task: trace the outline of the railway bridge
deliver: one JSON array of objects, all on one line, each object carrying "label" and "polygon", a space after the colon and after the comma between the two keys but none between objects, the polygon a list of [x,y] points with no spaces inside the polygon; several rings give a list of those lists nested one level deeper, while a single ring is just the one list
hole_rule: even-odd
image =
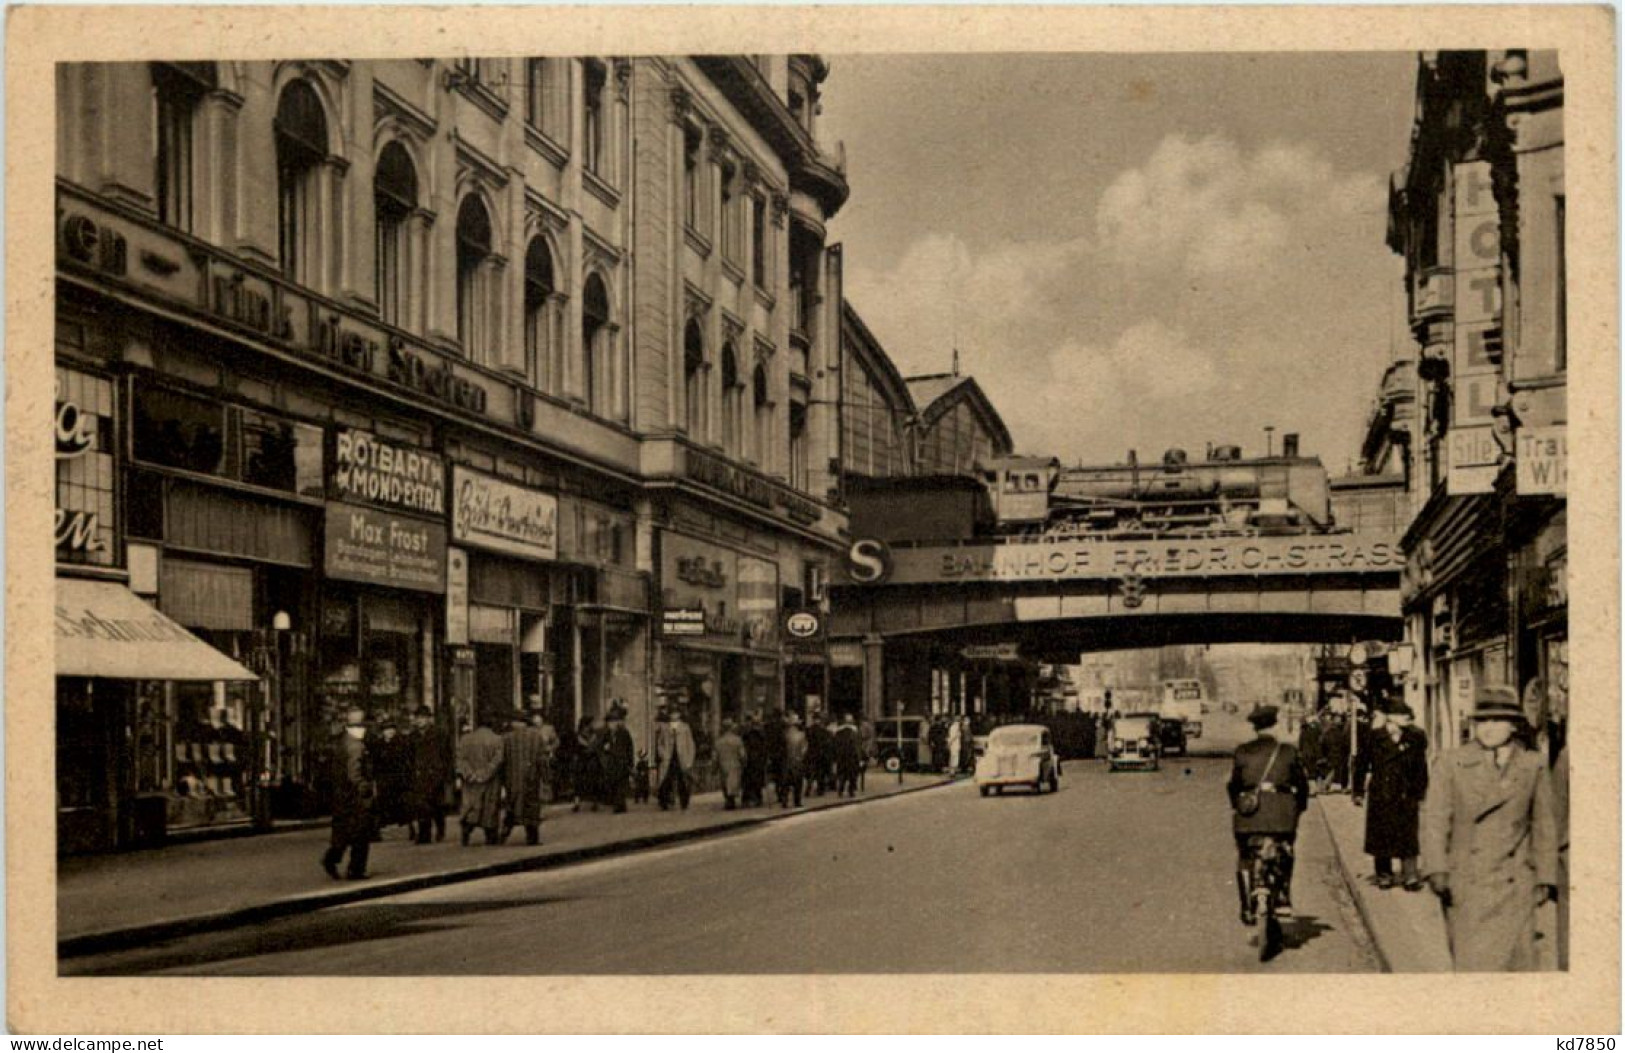
[{"label": "railway bridge", "polygon": [[1400,639],[1402,628],[1399,591],[1404,559],[1395,533],[1307,530],[1269,534],[1194,532],[1181,536],[1092,535],[1073,538],[988,538],[944,543],[855,538],[834,587],[830,633],[833,703],[870,714],[924,711],[933,697],[951,699],[956,708],[987,685],[988,670],[1010,672],[1022,661],[1071,665],[1081,653],[1178,644],[1247,642],[1322,643]]}]

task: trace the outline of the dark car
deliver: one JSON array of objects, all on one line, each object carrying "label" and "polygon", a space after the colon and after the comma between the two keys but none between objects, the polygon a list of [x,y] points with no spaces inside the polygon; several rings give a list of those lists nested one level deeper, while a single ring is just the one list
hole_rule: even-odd
[{"label": "dark car", "polygon": [[1185,755],[1187,751],[1187,738],[1185,721],[1178,719],[1162,719],[1158,721],[1157,731],[1161,752],[1165,755]]}]

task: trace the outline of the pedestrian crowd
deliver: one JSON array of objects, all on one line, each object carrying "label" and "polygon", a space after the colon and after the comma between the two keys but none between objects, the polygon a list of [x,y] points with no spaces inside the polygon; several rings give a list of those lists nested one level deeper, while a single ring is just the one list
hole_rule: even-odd
[{"label": "pedestrian crowd", "polygon": [[[348,853],[347,878],[365,878],[370,848],[388,826],[405,825],[409,840],[420,845],[445,840],[447,812],[457,812],[463,846],[471,845],[477,830],[486,845],[503,845],[516,829],[523,829],[526,845],[540,845],[544,805],[554,801],[619,814],[653,797],[661,810],[689,809],[703,752],[720,785],[726,810],[766,806],[770,782],[780,808],[801,807],[804,799],[832,793],[854,798],[875,755],[873,730],[847,714],[835,719],[814,708],[805,720],[795,712],[755,710],[742,720],[725,719],[715,741],[703,743],[678,705],[658,709],[652,739],[653,758],[637,753],[624,706],[616,700],[602,717],[583,716],[574,731],[559,735],[535,697],[531,708],[501,720],[482,712],[454,743],[436,728],[431,709],[419,709],[404,730],[388,719],[371,725],[364,710],[351,708],[332,754],[333,814],[331,844],[320,862],[335,880]],[[958,741],[944,728],[944,748],[956,758]]]}]

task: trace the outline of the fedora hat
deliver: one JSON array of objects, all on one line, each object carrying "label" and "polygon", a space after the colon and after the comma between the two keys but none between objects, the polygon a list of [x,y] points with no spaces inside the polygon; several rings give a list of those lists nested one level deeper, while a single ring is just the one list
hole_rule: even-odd
[{"label": "fedora hat", "polygon": [[1494,687],[1484,687],[1476,690],[1474,694],[1474,707],[1468,719],[1476,720],[1508,720],[1521,722],[1526,719],[1524,711],[1518,702],[1516,694],[1510,688]]}]

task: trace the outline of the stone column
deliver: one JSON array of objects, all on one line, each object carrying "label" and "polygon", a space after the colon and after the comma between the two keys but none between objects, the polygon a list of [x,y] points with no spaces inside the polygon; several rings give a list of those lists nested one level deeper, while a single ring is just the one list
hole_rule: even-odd
[{"label": "stone column", "polygon": [[237,155],[239,117],[245,100],[234,92],[218,89],[209,93],[201,102],[194,124],[194,172],[193,233],[204,240],[217,245],[229,245],[236,222],[237,205],[236,193],[239,165]]},{"label": "stone column", "polygon": [[272,64],[265,62],[245,63],[242,102],[237,121],[236,179],[232,236],[236,251],[242,256],[274,267],[278,265],[278,201],[277,170],[273,128],[276,100],[273,93]]},{"label": "stone column", "polygon": [[375,270],[376,240],[375,232],[373,79],[371,66],[363,61],[351,65],[344,94],[348,111],[341,119],[340,137],[343,156],[349,161],[349,168],[342,178],[339,199],[344,203],[333,243],[339,255],[338,284],[336,291],[346,301],[368,310],[376,309],[378,300]]},{"label": "stone column", "polygon": [[432,174],[430,180],[429,207],[435,214],[435,222],[428,232],[425,282],[427,290],[425,334],[431,339],[443,342],[455,342],[457,329],[456,308],[456,268],[457,166],[452,124],[455,119],[457,105],[447,92],[437,88],[435,92],[440,129],[426,146],[425,151]]},{"label": "stone column", "polygon": [[884,682],[884,638],[878,634],[869,634],[863,638],[863,701],[865,718],[871,720],[886,715],[884,708],[885,699]]}]

